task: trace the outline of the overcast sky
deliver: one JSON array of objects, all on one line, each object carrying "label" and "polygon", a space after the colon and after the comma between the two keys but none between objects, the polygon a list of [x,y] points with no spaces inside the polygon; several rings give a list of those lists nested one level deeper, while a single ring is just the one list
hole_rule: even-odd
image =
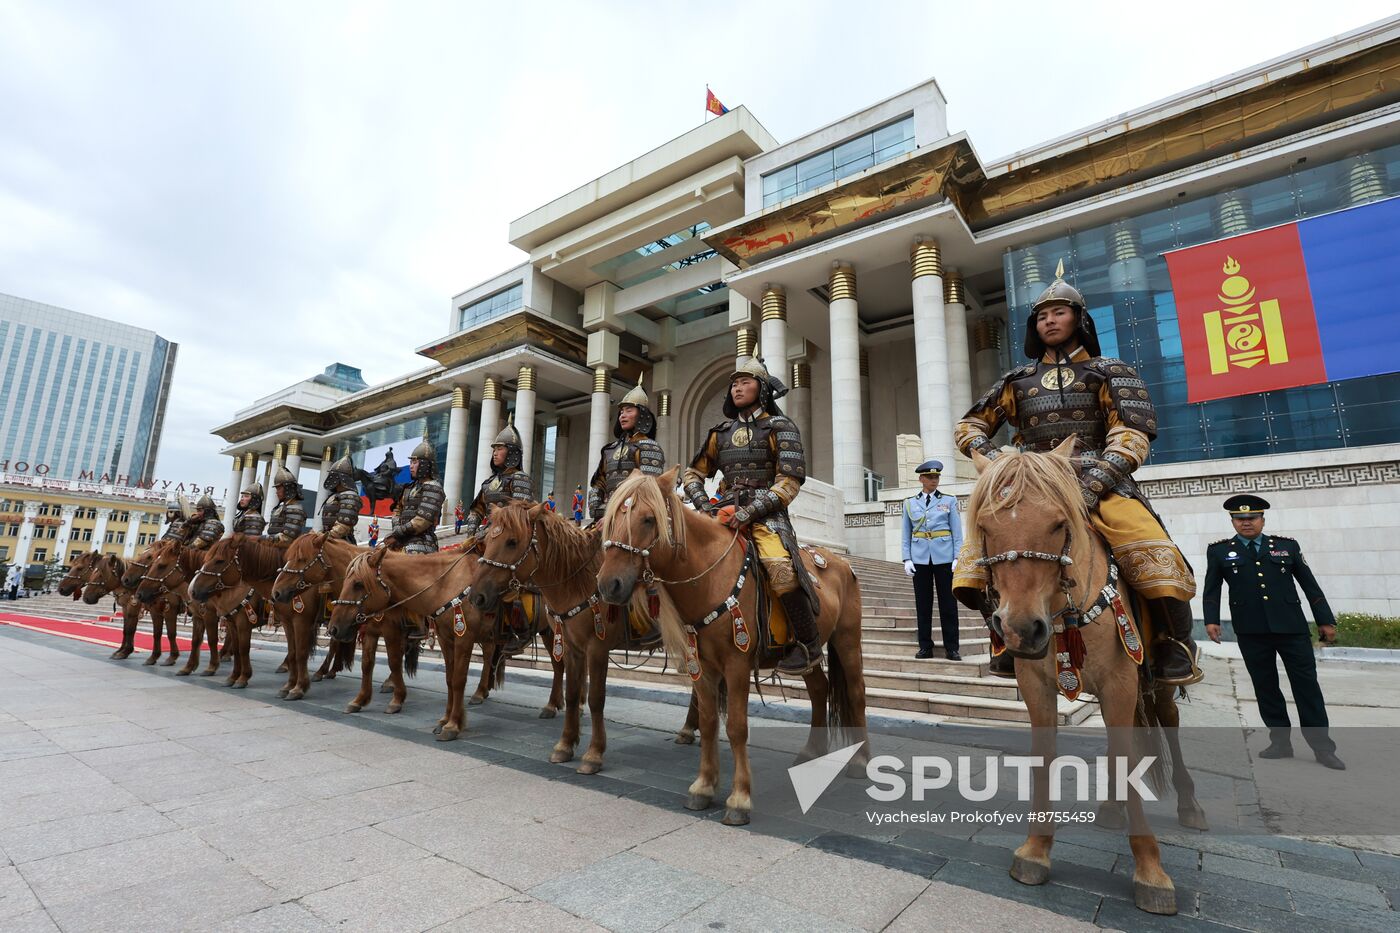
[{"label": "overcast sky", "polygon": [[[181,345],[156,474],[224,486],[230,468],[210,430],[254,399],[342,361],[360,367],[371,384],[424,366],[412,349],[448,331],[450,296],[525,259],[505,241],[510,220],[702,123],[706,82],[728,107],[744,105],[782,141],[934,76],[948,99],[950,129],[966,131],[987,161],[1394,13],[1394,2],[1070,3],[666,2],[391,3],[0,0],[0,291],[152,329]],[[373,337],[376,320],[394,321],[397,337]]]}]

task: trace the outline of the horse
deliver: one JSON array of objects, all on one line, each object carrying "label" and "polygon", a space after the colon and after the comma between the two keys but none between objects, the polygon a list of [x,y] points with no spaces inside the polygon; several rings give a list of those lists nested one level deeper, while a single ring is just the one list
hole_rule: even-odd
[{"label": "horse", "polygon": [[[270,600],[273,584],[283,564],[287,545],[259,537],[236,533],[211,545],[202,566],[190,583],[190,595],[197,600],[207,600],[224,617],[237,622],[236,669],[239,673],[231,686],[244,688],[251,673],[251,631],[265,616],[265,609],[259,602]],[[289,605],[273,605],[272,610],[282,625],[287,643],[287,681],[277,695],[288,701],[301,700],[310,687],[308,661],[315,648],[315,633],[318,617],[304,606],[300,611]]]},{"label": "horse", "polygon": [[218,673],[223,657],[233,657],[235,661],[234,672],[224,683],[232,687],[242,670],[237,659],[237,620],[220,639],[219,625],[228,620],[221,607],[214,602],[198,599],[191,591],[191,583],[199,576],[209,551],[190,547],[177,540],[170,539],[156,542],[147,552],[148,566],[136,591],[138,598],[146,602],[152,602],[169,593],[180,595],[191,613],[194,629],[192,659],[180,673],[194,670],[198,663],[200,643],[207,637],[210,653],[209,663],[199,676],[213,676]]},{"label": "horse", "polygon": [[91,551],[82,553],[73,559],[66,573],[59,583],[57,589],[61,596],[70,597],[76,601],[81,600],[81,590],[86,581],[94,563],[101,556],[96,552]]},{"label": "horse", "polygon": [[[550,753],[550,763],[572,761],[580,735],[580,709],[583,686],[587,683],[591,731],[589,745],[577,770],[584,775],[600,772],[606,747],[604,710],[610,651],[625,644],[627,609],[615,612],[602,604],[597,592],[597,571],[602,559],[601,538],[539,504],[510,501],[492,510],[491,523],[501,532],[488,534],[470,600],[480,611],[496,604],[503,594],[522,585],[537,589],[554,618],[554,657],[565,665],[565,715],[561,737]],[[693,692],[688,719],[676,743],[689,745],[699,718]]]},{"label": "horse", "polygon": [[[636,471],[611,495],[602,522],[604,556],[597,575],[598,593],[612,606],[629,604],[637,588],[658,585],[659,621],[667,651],[696,684],[701,734],[701,770],[689,789],[686,809],[703,810],[711,807],[719,772],[718,726],[720,701],[727,705],[727,732],[734,760],[733,784],[722,822],[731,826],[750,822],[752,777],[747,748],[749,678],[780,660],[780,652],[765,650],[745,620],[759,620],[755,546],[739,531],[685,507],[674,491],[678,466],[657,478]],[[805,761],[827,753],[829,725],[860,746],[848,763],[848,774],[864,774],[869,758],[861,645],[861,599],[859,582],[847,561],[826,549],[801,549],[799,557],[823,593],[816,621],[822,642],[829,644],[830,684],[819,665],[803,674],[811,704],[811,732],[798,758]],[[722,618],[729,624],[707,624]]]},{"label": "horse", "polygon": [[[87,580],[80,591],[85,604],[94,605],[107,595],[112,595],[120,606],[123,616],[123,632],[121,644],[109,657],[122,660],[133,654],[135,633],[142,613],[146,608],[138,598],[136,592],[123,586],[121,581],[126,571],[126,562],[114,555],[100,555],[91,565]],[[173,666],[179,654],[174,621],[170,620],[168,629],[169,657],[162,663],[161,637],[165,619],[163,613],[151,612],[153,635],[152,652],[143,663],[149,667],[161,662],[163,666]]]},{"label": "horse", "polygon": [[[185,664],[176,672],[176,676],[189,676],[199,667],[202,644],[207,633],[210,653],[210,665],[200,676],[211,676],[217,672],[220,660],[216,622],[208,613],[207,607],[189,598],[186,576],[178,575],[168,583],[161,579],[145,580],[150,568],[157,555],[168,550],[178,551],[185,546],[173,539],[154,542],[139,557],[128,560],[121,580],[123,585],[136,593],[139,600],[153,613],[163,613],[172,627],[177,622],[182,610],[188,611],[192,625],[191,652]],[[190,557],[190,575],[198,568],[200,557]],[[143,587],[143,581],[156,584],[159,588]],[[198,551],[190,549],[191,555],[199,555]],[[178,565],[178,553],[173,564]]]},{"label": "horse", "polygon": [[[319,621],[327,614],[331,598],[340,591],[346,568],[354,556],[364,550],[349,542],[331,539],[323,533],[310,533],[296,538],[288,547],[284,555],[285,561],[273,582],[271,594],[274,603],[289,604],[296,610],[299,604]],[[354,639],[343,642],[332,639],[327,654],[320,667],[311,677],[312,682],[335,678],[339,671],[353,669],[356,645]]]},{"label": "horse", "polygon": [[[448,691],[447,709],[434,731],[438,741],[454,741],[466,727],[466,706],[482,704],[493,687],[504,683],[505,666],[494,620],[485,618],[466,600],[479,567],[471,549],[430,554],[402,554],[381,547],[351,566],[329,627],[350,626],[371,615],[401,609],[409,614],[431,618],[443,649]],[[549,701],[540,709],[539,718],[553,718],[562,704],[562,665],[556,663],[554,682]],[[469,700],[464,697],[472,650],[477,644],[481,647],[483,666],[478,688]],[[409,594],[396,600],[395,593]]]},{"label": "horse", "polygon": [[[970,533],[980,535],[996,604],[989,621],[993,634],[1015,658],[1016,681],[1032,723],[1032,753],[1047,764],[1033,769],[1032,811],[1049,811],[1049,762],[1055,757],[1057,692],[1064,683],[1072,690],[1080,686],[1098,697],[1108,734],[1108,751],[1112,764],[1139,762],[1145,745],[1169,744],[1181,823],[1204,828],[1204,819],[1176,742],[1177,713],[1172,688],[1147,685],[1147,664],[1127,651],[1148,641],[1135,629],[1130,604],[1117,596],[1116,568],[1103,541],[1092,531],[1071,461],[1075,438],[1069,438],[1048,454],[1007,450],[994,460],[972,454],[979,476],[969,503],[967,522]],[[1100,812],[1119,819],[1125,804],[1134,861],[1133,887],[1136,906],[1152,914],[1176,913],[1174,885],[1162,866],[1157,841],[1145,819],[1140,794],[1130,786],[1127,800],[1110,802]],[[1054,822],[1036,822],[1014,854],[1010,874],[1019,882],[1034,886],[1048,881]],[[1161,754],[1146,775],[1154,789],[1164,784]]]}]

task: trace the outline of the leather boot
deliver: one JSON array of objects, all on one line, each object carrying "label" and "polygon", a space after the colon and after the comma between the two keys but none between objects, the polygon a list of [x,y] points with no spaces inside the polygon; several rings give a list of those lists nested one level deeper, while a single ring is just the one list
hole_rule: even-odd
[{"label": "leather boot", "polygon": [[1289,729],[1270,729],[1270,744],[1256,756],[1262,759],[1273,759],[1292,758],[1294,754]]},{"label": "leather boot", "polygon": [[1193,618],[1189,603],[1172,598],[1163,598],[1156,601],[1161,609],[1156,618],[1166,620],[1166,632],[1159,632],[1154,644],[1154,656],[1153,673],[1157,682],[1168,686],[1188,686],[1200,682],[1204,675],[1198,664],[1199,651],[1192,638]]},{"label": "leather boot", "polygon": [[[1015,678],[1014,658],[1008,651],[1004,651],[999,655],[992,657],[989,664],[989,673],[995,676],[1011,679]],[[984,591],[980,611],[990,634],[991,631],[991,618],[993,609]]]},{"label": "leather boot", "polygon": [[801,675],[821,663],[822,653],[818,630],[807,597],[801,588],[779,597],[796,641],[786,655],[777,665],[777,670],[783,674]]}]

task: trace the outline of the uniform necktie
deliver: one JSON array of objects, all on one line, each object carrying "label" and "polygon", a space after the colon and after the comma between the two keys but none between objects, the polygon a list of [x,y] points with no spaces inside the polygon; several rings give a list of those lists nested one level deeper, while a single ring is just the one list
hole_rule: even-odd
[{"label": "uniform necktie", "polygon": [[1252,541],[1251,540],[1250,545],[1254,555],[1257,558],[1260,554],[1260,550],[1259,541],[1256,539]]},{"label": "uniform necktie", "polygon": [[923,497],[924,500],[923,504],[926,509],[929,506],[930,500],[929,494],[925,493]]}]

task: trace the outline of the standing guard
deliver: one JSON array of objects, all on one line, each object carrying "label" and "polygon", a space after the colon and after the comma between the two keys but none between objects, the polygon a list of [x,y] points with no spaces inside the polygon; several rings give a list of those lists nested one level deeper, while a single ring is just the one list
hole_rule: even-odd
[{"label": "standing guard", "polygon": [[915,659],[929,659],[933,657],[932,608],[936,591],[945,656],[949,660],[960,661],[958,608],[952,592],[952,579],[963,537],[957,497],[942,493],[938,488],[943,464],[937,460],[927,460],[915,469],[923,490],[905,501],[902,510],[902,556],[906,573],[913,578],[919,646]]},{"label": "standing guard", "polygon": [[712,515],[716,510],[704,488],[704,481],[722,471],[721,502],[735,507],[727,524],[737,529],[750,525],[756,547],[774,595],[778,596],[795,636],[795,644],[777,666],[783,674],[802,674],[821,662],[821,646],[816,621],[819,605],[813,584],[799,556],[798,545],[787,510],[806,478],[806,464],[800,433],[795,423],[781,412],[775,400],[787,392],[782,383],[771,377],[760,359],[745,356],[738,360],[722,410],[729,419],[714,427],[680,480],[687,497],[697,510]]},{"label": "standing guard", "polygon": [[648,475],[659,476],[665,471],[665,456],[656,439],[656,419],[649,407],[649,399],[639,379],[638,384],[624,396],[619,405],[613,431],[615,440],[602,448],[598,466],[590,481],[589,502],[591,517],[595,523],[601,520],[611,493],[637,469]]},{"label": "standing guard", "polygon": [[356,543],[355,533],[362,504],[355,481],[353,461],[347,454],[330,466],[324,485],[325,492],[330,493],[325,499],[320,508],[321,531],[329,537],[344,540],[352,544]]},{"label": "standing guard", "polygon": [[278,466],[273,478],[273,487],[278,500],[272,510],[270,519],[266,527],[264,536],[280,543],[289,543],[304,533],[306,522],[305,508],[301,501],[301,490],[297,477],[283,466]]},{"label": "standing guard", "polygon": [[184,540],[196,550],[204,550],[223,537],[225,528],[217,513],[216,505],[210,496],[205,493],[197,502],[193,513],[187,525],[190,531]]},{"label": "standing guard", "polygon": [[491,473],[483,482],[467,513],[465,531],[468,536],[479,540],[483,534],[492,507],[511,500],[533,501],[532,479],[521,468],[523,457],[520,437],[513,424],[507,424],[496,437],[491,445]]},{"label": "standing guard", "polygon": [[261,513],[264,501],[264,491],[260,482],[254,482],[241,491],[231,528],[234,533],[256,536],[261,536],[267,524]]},{"label": "standing guard", "polygon": [[[1193,571],[1131,476],[1146,459],[1157,430],[1156,414],[1145,383],[1125,361],[1102,357],[1096,330],[1082,294],[1063,280],[1063,261],[1055,280],[1034,303],[1027,321],[1024,352],[1032,362],[1006,373],[966,414],[955,429],[955,442],[965,455],[974,450],[993,460],[1001,453],[990,439],[1005,422],[1016,427],[1015,445],[1046,453],[1070,436],[1075,436],[1075,466],[1090,522],[1106,542],[1128,585],[1144,600],[1155,605],[1154,676],[1163,685],[1190,685],[1202,679],[1192,635],[1193,619],[1190,602],[1197,589]],[[989,579],[976,535],[967,538],[955,575],[954,590],[970,606],[988,612],[983,599]],[[992,672],[1007,675],[1012,659],[1005,653],[993,659]]]}]

